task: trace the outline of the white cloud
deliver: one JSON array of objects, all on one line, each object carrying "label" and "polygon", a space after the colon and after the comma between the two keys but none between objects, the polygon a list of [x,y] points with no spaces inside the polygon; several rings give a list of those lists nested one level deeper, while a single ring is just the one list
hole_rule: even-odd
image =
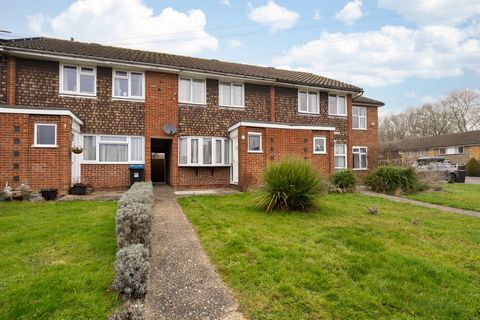
[{"label": "white cloud", "polygon": [[220,0],[220,4],[228,6],[232,6],[231,2],[229,1],[231,0]]},{"label": "white cloud", "polygon": [[249,14],[249,18],[254,21],[258,23],[267,24],[270,28],[270,32],[275,32],[280,30],[289,29],[293,27],[297,22],[300,16],[297,12],[288,10],[287,8],[278,5],[272,0],[271,0],[265,5],[253,8],[250,2],[249,5],[251,9]]},{"label": "white cloud", "polygon": [[408,91],[410,92],[406,92],[405,95],[408,99],[420,101],[421,104],[423,104],[435,102],[435,98],[434,97],[430,95],[426,95],[418,96],[417,95],[414,91]]},{"label": "white cloud", "polygon": [[317,21],[321,19],[321,18],[319,10],[315,10],[315,12],[312,18],[312,19]]},{"label": "white cloud", "polygon": [[348,25],[353,25],[357,20],[361,18],[363,14],[361,8],[362,4],[362,0],[354,0],[349,2],[337,13],[335,17],[336,19],[341,21]]},{"label": "white cloud", "polygon": [[242,46],[242,42],[236,39],[231,39],[227,40],[227,45],[232,48],[238,48]]},{"label": "white cloud", "polygon": [[164,9],[157,15],[140,0],[77,0],[57,16],[47,19],[41,14],[29,17],[29,25],[32,31],[49,36],[65,38],[73,37],[77,40],[95,42],[139,49],[186,54],[195,54],[205,50],[218,48],[218,42],[216,38],[205,31],[206,17],[202,10],[194,9],[185,13],[177,11],[169,7]]},{"label": "white cloud", "polygon": [[323,32],[319,38],[300,46],[293,47],[286,53],[272,60],[274,65],[287,65],[295,69],[306,70],[337,79],[362,86],[383,86],[391,84],[401,83],[409,78],[441,78],[462,75],[466,69],[480,71],[480,33],[471,32],[479,26],[472,25],[464,29],[445,26],[425,26],[415,29],[398,26],[385,26],[376,31],[349,33],[335,33]]},{"label": "white cloud", "polygon": [[419,24],[434,24],[455,25],[465,21],[475,16],[480,14],[480,1],[464,0],[404,0],[400,1],[396,0],[378,0],[378,5],[383,8],[396,11],[405,18],[416,22]]}]

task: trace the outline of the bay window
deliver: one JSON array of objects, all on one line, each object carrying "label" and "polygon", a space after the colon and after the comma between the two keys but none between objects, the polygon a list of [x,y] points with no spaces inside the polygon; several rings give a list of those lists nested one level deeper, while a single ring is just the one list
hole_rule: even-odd
[{"label": "bay window", "polygon": [[365,107],[352,107],[352,127],[353,129],[366,130],[367,128],[367,112]]},{"label": "bay window", "polygon": [[66,65],[60,64],[60,93],[67,94],[79,95],[96,96],[96,68],[94,67],[84,66]]},{"label": "bay window", "polygon": [[367,147],[353,147],[353,169],[356,170],[366,170],[367,168]]},{"label": "bay window", "polygon": [[219,85],[219,105],[229,107],[235,107],[244,108],[244,85],[240,83],[236,83],[220,82]]},{"label": "bay window", "polygon": [[83,162],[88,163],[144,163],[144,138],[135,136],[122,136],[100,135],[84,135],[83,144]]},{"label": "bay window", "polygon": [[298,112],[303,113],[307,113],[318,114],[319,112],[319,96],[318,92],[302,91],[298,90]]},{"label": "bay window", "polygon": [[144,72],[139,72],[127,71],[113,70],[113,97],[116,98],[139,99],[144,99]]},{"label": "bay window", "polygon": [[208,166],[212,167],[219,166],[230,166],[230,146],[228,138],[218,137],[181,137],[179,140],[179,160],[178,162],[179,166]]},{"label": "bay window", "polygon": [[197,79],[185,78],[180,78],[179,83],[179,103],[203,104],[207,103],[206,102],[206,81]]},{"label": "bay window", "polygon": [[329,111],[329,115],[347,116],[346,96],[333,94],[329,94],[328,107]]},{"label": "bay window", "polygon": [[337,170],[342,170],[347,168],[347,145],[345,144],[335,144],[334,147],[334,169]]}]

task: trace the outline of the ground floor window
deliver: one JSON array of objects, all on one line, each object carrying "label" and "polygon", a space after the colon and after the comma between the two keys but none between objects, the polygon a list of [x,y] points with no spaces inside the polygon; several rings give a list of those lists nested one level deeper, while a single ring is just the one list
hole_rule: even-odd
[{"label": "ground floor window", "polygon": [[338,144],[336,143],[334,147],[334,152],[335,150],[334,157],[334,166],[335,170],[341,170],[346,169],[347,165],[347,145],[345,144]]},{"label": "ground floor window", "polygon": [[34,146],[37,147],[56,147],[56,135],[57,125],[54,123],[36,123],[35,126],[35,133],[34,142],[35,140]]},{"label": "ground floor window", "polygon": [[228,138],[218,137],[208,137],[195,136],[191,137],[183,137],[179,138],[179,166],[230,166],[230,146]]},{"label": "ground floor window", "polygon": [[313,153],[316,154],[325,154],[326,152],[326,137],[314,137],[313,140]]},{"label": "ground floor window", "polygon": [[248,135],[248,152],[255,153],[261,153],[262,151],[262,135],[261,133],[253,132],[249,132]]},{"label": "ground floor window", "polygon": [[108,163],[144,163],[144,138],[137,136],[124,136],[102,135],[84,135],[83,144],[83,162]]},{"label": "ground floor window", "polygon": [[353,147],[353,169],[362,170],[367,169],[367,147]]}]

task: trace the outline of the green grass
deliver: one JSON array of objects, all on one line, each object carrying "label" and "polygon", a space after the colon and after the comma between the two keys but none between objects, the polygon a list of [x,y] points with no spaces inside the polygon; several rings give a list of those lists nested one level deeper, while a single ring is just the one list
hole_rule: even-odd
[{"label": "green grass", "polygon": [[427,191],[407,196],[409,198],[430,203],[471,210],[480,211],[480,185],[466,184],[445,184],[443,191]]},{"label": "green grass", "polygon": [[[224,196],[198,196],[183,198],[179,201],[198,234],[207,253],[238,300],[243,313],[252,319],[480,319],[480,219],[444,213],[438,211],[356,194],[327,195],[321,201],[321,208],[311,213],[264,213],[255,207],[253,194],[239,194]],[[365,206],[378,206],[380,214],[376,216],[368,215]]]},{"label": "green grass", "polygon": [[8,203],[2,202],[0,208],[0,319],[105,319],[121,302],[117,295],[109,290],[114,274],[113,264],[116,250],[115,233],[115,218],[116,202],[21,203],[21,202]]}]

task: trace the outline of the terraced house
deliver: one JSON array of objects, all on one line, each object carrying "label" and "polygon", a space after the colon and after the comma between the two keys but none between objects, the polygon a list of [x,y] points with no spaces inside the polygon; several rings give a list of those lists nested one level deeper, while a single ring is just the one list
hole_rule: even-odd
[{"label": "terraced house", "polygon": [[116,188],[129,186],[129,164],[142,164],[145,169],[145,180],[171,184],[174,188],[212,187],[235,185],[244,188],[257,183],[262,172],[268,164],[290,155],[310,160],[324,176],[345,168],[352,168],[360,173],[372,168],[377,157],[377,109],[384,103],[361,96],[364,90],[356,86],[309,73],[129,49],[41,37],[0,41],[0,126],[2,133],[0,144],[0,180],[15,185],[27,178],[33,188],[57,187],[64,190],[76,182],[90,183],[97,188]]}]

